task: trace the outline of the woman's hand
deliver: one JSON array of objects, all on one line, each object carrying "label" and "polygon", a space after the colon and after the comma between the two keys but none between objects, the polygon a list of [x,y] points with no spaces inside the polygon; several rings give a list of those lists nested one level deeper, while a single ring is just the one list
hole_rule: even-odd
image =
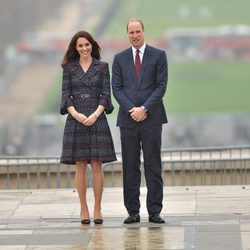
[{"label": "woman's hand", "polygon": [[84,124],[84,123],[87,119],[87,117],[83,114],[78,112],[74,112],[72,116],[73,116],[74,120],[75,119],[80,123]]},{"label": "woman's hand", "polygon": [[86,117],[88,118],[84,120],[83,125],[88,126],[89,126],[93,125],[96,121],[98,117],[99,116],[95,113],[97,112],[92,113],[89,117]]}]

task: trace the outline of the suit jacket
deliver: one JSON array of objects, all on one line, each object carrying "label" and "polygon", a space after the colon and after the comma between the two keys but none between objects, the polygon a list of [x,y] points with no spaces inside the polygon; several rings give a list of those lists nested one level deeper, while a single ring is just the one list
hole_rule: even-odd
[{"label": "suit jacket", "polygon": [[138,80],[137,80],[132,52],[132,48],[129,48],[115,55],[112,67],[112,84],[113,94],[120,106],[117,121],[117,126],[131,128],[138,124],[129,116],[128,110],[134,107],[144,106],[148,112],[148,118],[141,122],[139,124],[147,126],[151,126],[160,125],[168,122],[167,117],[163,103],[163,98],[167,87],[168,75],[167,57],[165,51],[146,45],[141,66],[140,76]]}]

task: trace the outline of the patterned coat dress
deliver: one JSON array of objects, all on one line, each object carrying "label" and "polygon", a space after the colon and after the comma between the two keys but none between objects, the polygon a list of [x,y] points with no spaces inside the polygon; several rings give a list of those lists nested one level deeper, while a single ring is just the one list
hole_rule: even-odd
[{"label": "patterned coat dress", "polygon": [[78,61],[66,64],[63,68],[62,91],[62,96],[60,108],[60,114],[64,115],[67,114],[67,117],[64,130],[62,152],[60,162],[66,164],[74,164],[78,161],[83,160],[87,160],[89,164],[91,160],[99,160],[104,163],[114,161],[116,160],[116,156],[112,138],[105,112],[100,115],[92,126],[86,126],[80,123],[76,120],[68,113],[67,108],[73,105],[77,111],[87,116],[93,113],[99,105],[103,105],[106,109],[111,102],[110,91],[110,78],[108,64],[99,60],[93,58],[92,63],[87,71],[85,72]]}]

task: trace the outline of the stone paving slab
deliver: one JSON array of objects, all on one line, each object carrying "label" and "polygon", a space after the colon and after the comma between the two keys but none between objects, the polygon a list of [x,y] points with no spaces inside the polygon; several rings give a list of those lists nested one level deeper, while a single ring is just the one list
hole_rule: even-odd
[{"label": "stone paving slab", "polygon": [[[250,186],[198,186],[196,187],[164,187],[164,207],[162,213],[166,220],[166,224],[157,225],[149,222],[145,206],[146,200],[146,188],[141,188],[141,223],[124,226],[123,221],[127,214],[123,205],[122,188],[104,188],[102,209],[104,218],[104,225],[81,225],[79,217],[79,204],[77,194],[74,189],[26,190],[0,190],[0,250],[17,249],[95,249],[161,249],[190,250],[194,249],[203,250],[250,250]],[[90,212],[93,213],[94,202],[92,189],[88,189],[88,196]]]}]

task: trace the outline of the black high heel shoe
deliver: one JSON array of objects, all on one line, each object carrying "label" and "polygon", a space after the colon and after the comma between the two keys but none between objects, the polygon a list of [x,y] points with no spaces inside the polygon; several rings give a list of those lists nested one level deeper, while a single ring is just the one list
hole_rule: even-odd
[{"label": "black high heel shoe", "polygon": [[94,223],[97,224],[103,224],[103,219],[94,219]]},{"label": "black high heel shoe", "polygon": [[94,223],[97,224],[103,224],[103,220],[101,212],[101,208],[99,209],[94,209]]},{"label": "black high heel shoe", "polygon": [[81,224],[85,224],[86,225],[90,224],[91,220],[89,219],[82,219],[81,222]]},{"label": "black high heel shoe", "polygon": [[85,224],[86,225],[90,224],[91,220],[89,218],[83,219],[82,218],[82,214],[80,211],[81,224]]}]

